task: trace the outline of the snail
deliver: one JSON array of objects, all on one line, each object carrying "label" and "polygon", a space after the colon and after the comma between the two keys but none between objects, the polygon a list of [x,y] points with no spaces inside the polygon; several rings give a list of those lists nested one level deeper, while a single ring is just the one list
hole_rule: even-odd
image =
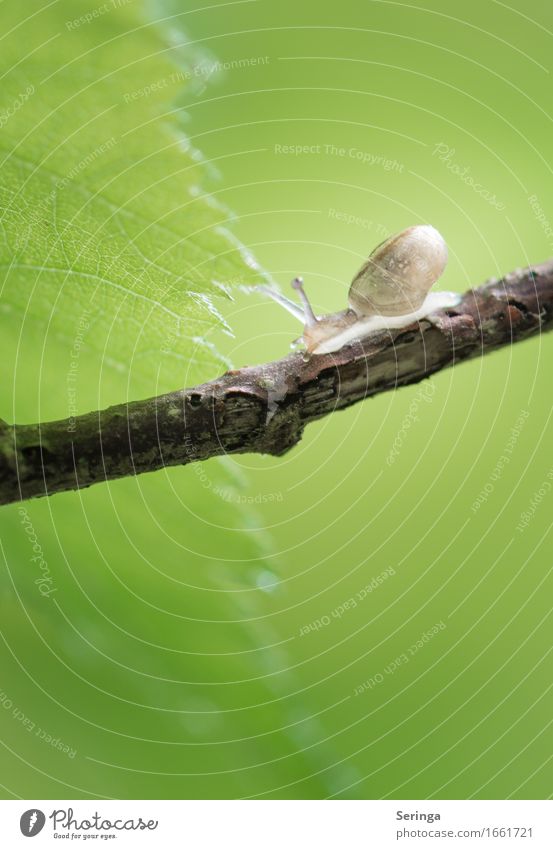
[{"label": "snail", "polygon": [[303,341],[309,354],[320,354],[333,352],[378,330],[402,328],[440,309],[454,306],[460,302],[460,296],[452,292],[430,292],[431,288],[444,271],[448,257],[447,246],[441,234],[431,225],[417,225],[408,228],[384,241],[374,249],[351,283],[348,296],[349,309],[332,314],[316,316],[304,290],[302,277],[292,280],[292,287],[297,291],[303,306],[297,304],[269,286],[256,287],[280,304],[304,324],[304,331],[298,342]]}]

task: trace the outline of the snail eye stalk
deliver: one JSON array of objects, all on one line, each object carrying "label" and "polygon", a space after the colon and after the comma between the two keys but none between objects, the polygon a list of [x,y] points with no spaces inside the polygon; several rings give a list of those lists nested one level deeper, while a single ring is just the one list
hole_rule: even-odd
[{"label": "snail eye stalk", "polygon": [[314,313],[311,305],[303,287],[303,279],[300,277],[296,277],[291,284],[293,289],[297,290],[304,306],[305,324],[307,327],[315,325],[318,320]]}]

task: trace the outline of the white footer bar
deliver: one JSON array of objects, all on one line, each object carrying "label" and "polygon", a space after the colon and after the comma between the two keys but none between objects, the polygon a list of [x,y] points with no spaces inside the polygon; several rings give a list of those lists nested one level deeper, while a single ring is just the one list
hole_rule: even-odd
[{"label": "white footer bar", "polygon": [[37,837],[36,846],[99,845],[164,847],[195,847],[235,849],[297,849],[301,847],[323,849],[342,847],[385,849],[392,846],[481,847],[548,849],[553,848],[553,801],[411,801],[303,801],[299,800],[265,801],[102,801],[92,800],[60,801],[44,800],[22,801],[0,800],[0,846],[31,845],[28,839]]}]

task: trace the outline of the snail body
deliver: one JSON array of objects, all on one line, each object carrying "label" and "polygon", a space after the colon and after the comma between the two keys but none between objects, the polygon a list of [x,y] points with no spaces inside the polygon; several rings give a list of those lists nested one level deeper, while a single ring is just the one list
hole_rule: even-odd
[{"label": "snail body", "polygon": [[459,301],[459,296],[451,292],[430,292],[431,288],[444,271],[448,257],[446,242],[438,231],[430,225],[415,225],[391,237],[375,248],[352,281],[348,296],[349,307],[343,311],[321,316],[315,315],[303,287],[302,278],[296,278],[291,284],[298,292],[302,303],[301,307],[270,287],[261,287],[264,292],[282,305],[304,323],[302,339],[309,354],[331,353],[378,330],[401,328],[421,319],[440,309],[455,306]]}]

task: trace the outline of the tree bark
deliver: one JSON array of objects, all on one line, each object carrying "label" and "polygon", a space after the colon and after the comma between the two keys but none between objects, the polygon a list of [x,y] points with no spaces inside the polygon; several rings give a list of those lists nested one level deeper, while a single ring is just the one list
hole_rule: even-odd
[{"label": "tree bark", "polygon": [[26,425],[0,424],[0,504],[89,486],[102,481],[149,472],[171,465],[183,465],[223,454],[252,453],[283,455],[299,442],[308,423],[381,392],[421,381],[443,368],[553,329],[553,258],[543,264],[515,271],[501,280],[493,280],[464,294],[459,305],[401,330],[380,332],[331,354],[310,356],[296,352],[274,362],[229,372],[212,381],[191,388],[82,415],[74,419]]}]

